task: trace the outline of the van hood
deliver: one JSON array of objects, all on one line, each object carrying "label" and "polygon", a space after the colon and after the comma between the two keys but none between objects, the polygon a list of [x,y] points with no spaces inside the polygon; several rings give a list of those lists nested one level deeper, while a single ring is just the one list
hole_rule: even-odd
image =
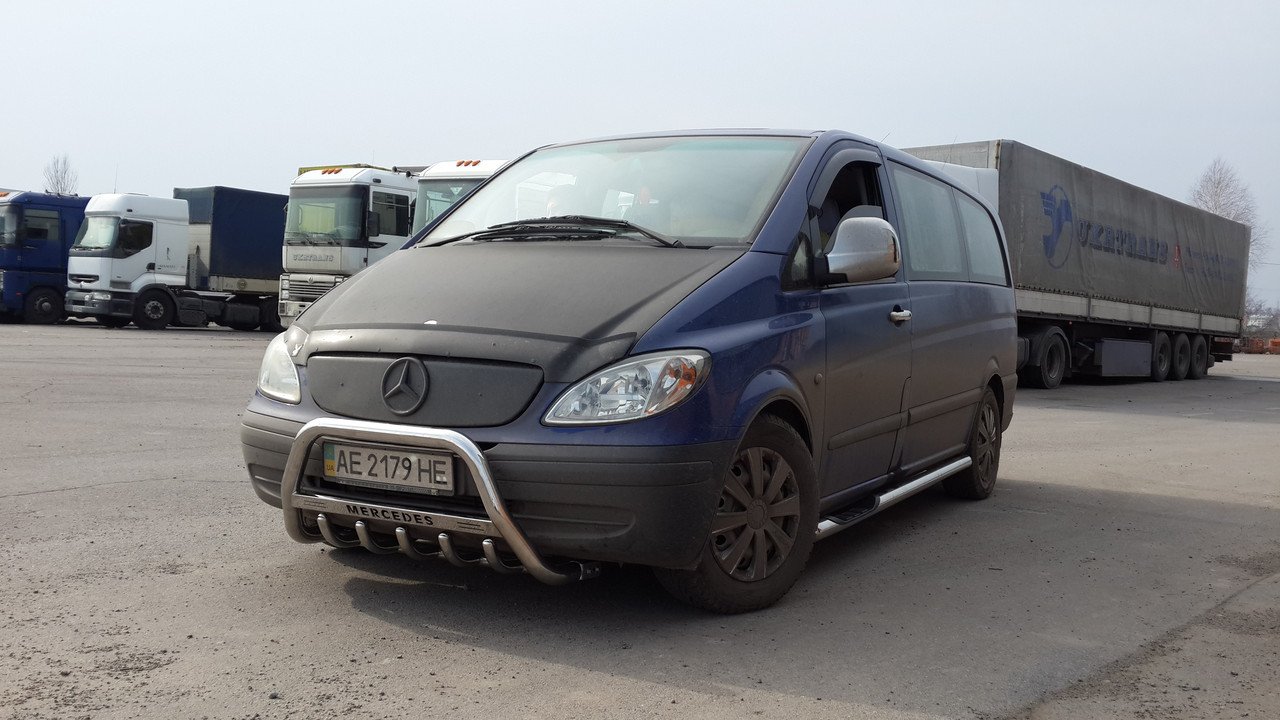
[{"label": "van hood", "polygon": [[398,252],[344,282],[311,306],[294,324],[309,334],[300,357],[321,353],[401,354],[518,363],[541,367],[546,382],[570,382],[625,356],[637,339],[688,294],[743,255],[746,247],[668,248],[631,243],[579,242],[497,242],[409,248]]}]

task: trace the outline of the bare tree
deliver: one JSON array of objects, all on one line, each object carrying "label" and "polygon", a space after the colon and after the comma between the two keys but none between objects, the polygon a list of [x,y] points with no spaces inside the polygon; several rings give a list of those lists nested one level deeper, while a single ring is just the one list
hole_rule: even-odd
[{"label": "bare tree", "polygon": [[67,154],[55,157],[44,167],[45,192],[60,194],[74,194],[78,186],[78,174],[71,166]]},{"label": "bare tree", "polygon": [[1249,256],[1249,268],[1256,269],[1265,260],[1269,246],[1269,229],[1257,224],[1257,207],[1251,191],[1239,178],[1235,171],[1226,161],[1220,157],[1215,159],[1199,178],[1191,189],[1188,202],[1200,208],[1246,225],[1251,228],[1251,240]]}]

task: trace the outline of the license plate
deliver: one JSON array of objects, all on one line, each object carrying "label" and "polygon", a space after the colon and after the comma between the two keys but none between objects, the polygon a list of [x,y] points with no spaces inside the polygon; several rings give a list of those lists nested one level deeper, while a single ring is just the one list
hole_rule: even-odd
[{"label": "license plate", "polygon": [[387,448],[351,445],[336,443],[324,443],[324,476],[339,482],[383,489],[404,490],[421,493],[438,495],[455,493],[452,456]]}]

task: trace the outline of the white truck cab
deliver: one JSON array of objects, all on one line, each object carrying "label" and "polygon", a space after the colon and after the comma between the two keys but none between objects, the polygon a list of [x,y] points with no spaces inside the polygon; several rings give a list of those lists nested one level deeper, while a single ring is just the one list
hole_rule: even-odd
[{"label": "white truck cab", "polygon": [[86,206],[85,220],[68,257],[69,310],[78,315],[95,315],[105,318],[120,318],[119,325],[127,324],[134,313],[134,302],[151,289],[185,285],[187,281],[189,237],[188,226],[188,205],[186,200],[130,194],[106,194],[92,197]]},{"label": "white truck cab", "polygon": [[507,160],[460,160],[437,162],[422,171],[418,177],[417,197],[413,228],[415,233],[431,222],[482,182],[506,164]]},{"label": "white truck cab", "polygon": [[412,234],[414,201],[417,190],[416,172],[358,165],[303,169],[290,186],[283,244],[283,268],[279,288],[279,313],[282,323],[287,325],[312,302],[336,285],[403,246]]}]

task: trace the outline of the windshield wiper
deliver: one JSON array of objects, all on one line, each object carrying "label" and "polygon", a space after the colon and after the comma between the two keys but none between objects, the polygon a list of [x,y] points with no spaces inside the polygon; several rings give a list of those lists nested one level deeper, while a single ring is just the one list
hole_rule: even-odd
[{"label": "windshield wiper", "polygon": [[545,225],[568,224],[574,227],[604,227],[638,234],[655,241],[664,246],[680,248],[684,247],[683,243],[679,240],[638,225],[626,220],[582,215],[567,215],[554,217],[533,219],[500,224],[492,227],[497,228],[519,225]]},{"label": "windshield wiper", "polygon": [[329,234],[316,232],[295,232],[293,233],[287,233],[285,237],[286,241],[298,241],[310,245],[335,245],[339,244],[336,238]]},{"label": "windshield wiper", "polygon": [[681,241],[631,223],[625,220],[577,215],[528,219],[497,224],[485,229],[446,240],[445,244],[464,240],[477,241],[516,239],[561,239],[594,238],[602,236],[618,236],[624,234],[637,234],[667,247],[685,248]]}]

